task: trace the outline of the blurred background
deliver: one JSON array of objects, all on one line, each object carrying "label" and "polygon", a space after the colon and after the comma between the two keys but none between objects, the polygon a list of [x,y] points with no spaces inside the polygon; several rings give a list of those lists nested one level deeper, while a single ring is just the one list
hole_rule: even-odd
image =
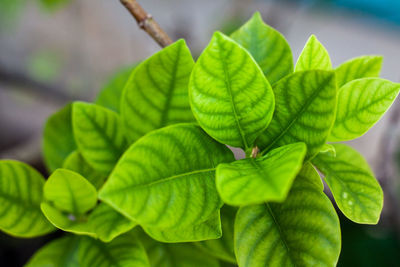
[{"label": "blurred background", "polygon": [[[47,117],[70,100],[93,100],[98,92],[116,71],[148,57],[160,49],[154,41],[137,27],[136,23],[118,0],[0,0],[0,158],[11,158],[27,162],[44,172],[40,151],[42,128]],[[245,21],[256,11],[260,11],[265,21],[283,33],[289,42],[296,60],[310,34],[315,34],[328,50],[335,67],[349,58],[367,54],[380,54],[384,56],[382,77],[400,83],[400,1],[395,0],[237,0],[138,0],[142,5],[159,23],[173,39],[185,38],[196,57],[207,43],[215,29],[230,33]],[[359,226],[341,217],[343,248],[339,266],[400,266],[400,177],[399,173],[400,159],[399,135],[400,125],[400,103],[398,98],[387,114],[368,134],[350,143],[364,155],[373,167],[385,193],[385,206],[379,226]],[[34,251],[52,237],[25,240],[12,238],[0,233],[0,266],[22,266]]]}]

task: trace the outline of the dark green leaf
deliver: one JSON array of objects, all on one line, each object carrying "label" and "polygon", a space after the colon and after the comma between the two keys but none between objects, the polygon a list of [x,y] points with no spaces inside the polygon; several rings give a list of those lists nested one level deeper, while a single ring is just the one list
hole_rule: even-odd
[{"label": "dark green leaf", "polygon": [[237,42],[250,52],[250,53],[259,65],[270,83],[273,84],[285,76],[293,72],[293,62],[292,53],[289,45],[283,35],[281,34],[273,28],[264,23],[259,12],[256,12],[249,21],[231,35],[232,39]]}]

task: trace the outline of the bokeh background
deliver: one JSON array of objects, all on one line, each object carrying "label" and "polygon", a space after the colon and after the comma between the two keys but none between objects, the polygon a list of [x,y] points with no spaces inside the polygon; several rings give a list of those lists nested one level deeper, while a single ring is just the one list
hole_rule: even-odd
[{"label": "bokeh background", "polygon": [[[40,149],[42,129],[47,116],[71,100],[92,100],[113,74],[122,68],[144,59],[160,49],[151,38],[138,28],[135,22],[118,0],[0,0],[0,158],[11,158],[27,162],[44,172]],[[400,0],[394,0],[195,0],[141,0],[141,4],[159,23],[173,39],[185,38],[196,57],[207,44],[214,30],[230,33],[249,18],[256,10],[260,11],[265,21],[283,33],[289,42],[296,60],[309,36],[314,33],[328,50],[335,67],[349,58],[367,54],[380,54],[384,56],[382,77],[400,83]],[[387,114],[368,134],[350,143],[364,155],[372,166],[385,192],[385,206],[379,226],[359,226],[341,217],[343,248],[339,266],[400,266],[400,177],[399,173],[400,159],[399,135],[400,125],[400,99],[398,99]],[[22,266],[37,248],[54,236],[29,240],[10,238],[0,232],[0,266]]]}]

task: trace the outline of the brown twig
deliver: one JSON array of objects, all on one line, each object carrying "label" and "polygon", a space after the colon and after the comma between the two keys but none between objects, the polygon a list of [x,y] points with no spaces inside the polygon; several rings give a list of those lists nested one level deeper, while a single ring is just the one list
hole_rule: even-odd
[{"label": "brown twig", "polygon": [[152,16],[145,11],[137,2],[136,0],[120,0],[121,2],[132,15],[138,23],[139,27],[145,31],[162,47],[167,46],[172,43],[172,40],[152,17]]}]

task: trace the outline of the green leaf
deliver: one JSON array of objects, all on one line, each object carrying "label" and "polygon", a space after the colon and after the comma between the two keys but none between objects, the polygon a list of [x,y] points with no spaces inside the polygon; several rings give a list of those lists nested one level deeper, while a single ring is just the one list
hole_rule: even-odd
[{"label": "green leaf", "polygon": [[79,249],[79,262],[81,267],[94,267],[125,266],[146,267],[150,266],[147,256],[142,244],[140,242],[133,234],[129,233],[118,237],[111,242],[105,243],[88,237],[82,238],[82,240]]},{"label": "green leaf", "polygon": [[104,203],[100,203],[91,213],[88,218],[88,224],[91,229],[95,232],[97,237],[104,242],[109,242],[118,236],[130,230],[135,227],[137,223],[125,217],[121,214],[116,211],[112,208]]},{"label": "green leaf", "polygon": [[383,204],[383,192],[378,182],[375,178],[365,159],[355,150],[344,144],[334,144],[336,152],[336,158],[329,154],[320,154],[312,161],[321,172],[325,174],[325,180],[331,190],[337,204],[342,213],[351,220],[358,223],[375,224],[379,221],[379,219]]},{"label": "green leaf", "polygon": [[307,146],[307,154],[306,159],[311,158],[318,153],[325,143],[328,137],[335,118],[336,102],[336,85],[334,72],[314,70],[312,71],[296,72],[278,82],[274,87],[274,91],[276,99],[276,107],[273,119],[267,129],[260,137],[257,143],[264,153],[274,148],[287,144],[298,142],[304,142]]},{"label": "green leaf", "polygon": [[79,174],[69,170],[63,169],[57,169],[48,179],[45,184],[43,189],[45,201],[49,202],[60,210],[74,214],[82,214],[95,207],[97,200],[97,193],[95,188],[83,177]]},{"label": "green leaf", "polygon": [[338,141],[345,141],[354,139],[361,136],[369,130],[385,113],[394,101],[400,90],[400,85],[380,78],[365,78],[356,80],[350,82],[341,87],[338,93],[338,98],[336,118],[329,140],[333,142]]},{"label": "green leaf", "polygon": [[43,176],[30,166],[20,162],[9,160],[0,160],[0,230],[15,237],[28,238],[44,235],[54,230],[52,226],[43,215],[40,210],[40,204],[42,199],[44,180]]},{"label": "green leaf", "polygon": [[295,71],[316,70],[332,70],[332,66],[330,58],[328,53],[324,46],[319,42],[315,35],[311,35],[306,44],[303,50],[300,55],[296,64]]},{"label": "green leaf", "polygon": [[143,227],[144,231],[150,236],[154,239],[161,242],[173,243],[180,242],[194,242],[212,239],[216,239],[222,237],[221,223],[219,210],[213,214],[205,221],[198,224],[191,225],[187,227],[171,228],[162,228],[162,229],[150,227]]},{"label": "green leaf", "polygon": [[190,243],[168,244],[157,242],[151,239],[144,234],[139,232],[139,236],[146,250],[150,262],[150,266],[155,267],[220,267],[218,260],[205,254]]},{"label": "green leaf", "polygon": [[203,222],[222,206],[215,185],[215,167],[222,162],[229,162],[234,160],[232,153],[227,147],[216,142],[212,139],[195,124],[177,124],[151,132],[133,144],[123,155],[99,194],[99,198],[129,218],[136,221],[141,225],[160,228],[183,227]]},{"label": "green leaf", "polygon": [[345,84],[353,80],[361,78],[372,77],[379,77],[382,65],[383,57],[381,56],[363,56],[355,58],[345,62],[335,69],[336,77],[337,84],[339,88]]},{"label": "green leaf", "polygon": [[281,204],[267,203],[240,208],[236,217],[235,228],[235,252],[240,267],[277,266],[336,266],[340,252],[341,242],[339,220],[331,202],[316,184],[315,177],[306,177],[301,172],[295,181],[287,199]]},{"label": "green leaf", "polygon": [[159,128],[169,125],[181,122],[194,122],[188,99],[188,86],[190,74],[193,68],[194,62],[189,49],[183,39],[182,39],[165,48],[137,66],[127,83],[123,93],[121,104],[121,117],[128,134],[130,141],[135,141],[145,134]]},{"label": "green leaf", "polygon": [[123,90],[130,76],[136,65],[131,67],[126,67],[117,71],[106,85],[102,88],[97,97],[94,103],[110,109],[116,112],[120,112],[120,104]]},{"label": "green leaf", "polygon": [[237,210],[236,208],[225,205],[221,209],[222,237],[218,239],[210,240],[199,242],[194,243],[196,246],[212,256],[231,263],[236,263],[233,244],[234,244],[233,235],[234,237],[234,222]]},{"label": "green leaf", "polygon": [[109,173],[112,169],[125,149],[127,144],[118,114],[106,108],[92,104],[81,102],[75,102],[73,105],[73,119],[72,117],[74,134],[79,151],[88,163],[96,170],[103,173]]},{"label": "green leaf", "polygon": [[307,162],[308,163],[305,163],[302,169],[298,175],[298,177],[304,177],[300,179],[302,179],[313,184],[322,191],[324,190],[324,185],[318,172],[311,163]]},{"label": "green leaf", "polygon": [[218,141],[236,147],[240,147],[247,151],[252,148],[254,141],[270,122],[274,109],[274,97],[271,87],[257,64],[247,51],[228,37],[221,33],[216,32],[196,63],[191,76],[189,88],[189,96],[193,113],[201,126],[207,133]]},{"label": "green leaf", "polygon": [[324,144],[319,153],[331,153],[333,157],[334,156],[335,157],[336,156],[336,152],[334,146],[331,144]]},{"label": "green leaf", "polygon": [[247,158],[229,163],[219,165],[216,172],[216,185],[222,199],[225,203],[232,205],[240,206],[272,201],[277,202],[281,202],[285,199],[296,176],[302,167],[304,158],[306,153],[306,147],[304,143],[297,143],[286,145],[273,150],[262,157],[254,158]]},{"label": "green leaf", "polygon": [[82,156],[80,152],[78,151],[74,151],[68,156],[64,162],[63,167],[65,169],[67,169],[75,172],[80,174],[84,177],[94,186],[98,189],[102,186],[106,178],[105,174],[100,173],[92,168],[86,161]]},{"label": "green leaf", "polygon": [[44,160],[47,168],[51,173],[58,168],[62,167],[64,161],[68,156],[72,152],[76,149],[76,146],[73,134],[71,120],[72,104],[67,104],[67,105],[49,117],[44,127],[42,148]]},{"label": "green leaf", "polygon": [[25,266],[26,267],[79,267],[78,256],[79,238],[71,235],[72,236],[65,236],[52,241],[48,243],[36,252]]},{"label": "green leaf", "polygon": [[283,35],[273,28],[263,22],[262,18],[259,12],[256,12],[250,20],[231,35],[231,38],[244,47],[253,57],[261,68],[270,83],[273,84],[285,76],[293,72],[293,62],[292,53],[289,45]]}]

